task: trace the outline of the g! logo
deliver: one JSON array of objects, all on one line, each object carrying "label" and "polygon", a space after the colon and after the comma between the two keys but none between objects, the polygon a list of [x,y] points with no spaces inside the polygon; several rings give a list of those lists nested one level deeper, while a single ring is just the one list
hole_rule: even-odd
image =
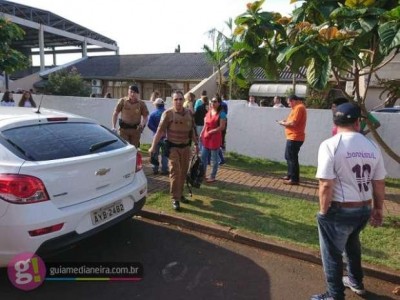
[{"label": "g! logo", "polygon": [[45,278],[46,274],[46,268],[44,263],[42,259],[38,256],[33,253],[23,253],[15,256],[8,264],[7,273],[8,271],[8,277],[10,281],[16,288],[27,291],[32,290],[40,286],[43,282]]}]

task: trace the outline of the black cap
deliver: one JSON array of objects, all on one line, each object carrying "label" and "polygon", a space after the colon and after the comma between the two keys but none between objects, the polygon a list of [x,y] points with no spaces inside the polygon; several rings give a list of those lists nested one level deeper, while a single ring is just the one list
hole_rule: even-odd
[{"label": "black cap", "polygon": [[360,108],[356,104],[350,103],[344,103],[337,106],[334,116],[335,119],[356,119],[361,117],[361,112]]},{"label": "black cap", "polygon": [[287,97],[289,98],[286,99],[291,100],[293,100],[298,101],[296,100],[301,100],[299,97],[294,94],[291,95]]},{"label": "black cap", "polygon": [[139,90],[137,86],[136,85],[133,85],[129,86],[129,89],[136,93],[139,93]]}]

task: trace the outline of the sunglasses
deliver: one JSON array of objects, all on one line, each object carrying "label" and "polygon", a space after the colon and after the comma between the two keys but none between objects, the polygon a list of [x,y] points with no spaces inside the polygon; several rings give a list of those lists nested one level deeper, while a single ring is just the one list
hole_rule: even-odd
[{"label": "sunglasses", "polygon": [[180,100],[178,101],[183,101],[183,98],[175,98],[172,100],[176,101]]},{"label": "sunglasses", "polygon": [[217,100],[213,100],[210,102],[214,103],[218,103],[218,101]]}]

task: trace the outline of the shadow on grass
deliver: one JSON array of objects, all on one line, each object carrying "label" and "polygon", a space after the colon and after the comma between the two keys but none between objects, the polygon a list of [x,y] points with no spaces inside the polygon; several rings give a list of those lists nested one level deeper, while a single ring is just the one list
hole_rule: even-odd
[{"label": "shadow on grass", "polygon": [[[226,156],[229,166],[239,169],[245,172],[256,172],[281,177],[287,173],[287,167],[286,163],[282,162],[273,161],[265,159],[257,158],[253,158],[245,156],[232,152],[227,152]],[[301,170],[301,176],[308,179],[315,179],[316,167],[310,166],[300,166]]]},{"label": "shadow on grass", "polygon": [[389,256],[385,252],[378,250],[373,250],[362,246],[362,253],[364,256],[368,256],[372,258],[378,258],[382,261],[389,258]]},{"label": "shadow on grass", "polygon": [[[218,211],[222,211],[225,213],[217,213],[209,212],[209,207],[205,206],[199,201],[190,202],[188,206],[185,206],[183,211],[207,220],[217,224],[230,227],[234,229],[239,229],[267,236],[271,236],[280,239],[290,240],[295,242],[317,246],[318,244],[318,235],[316,226],[305,225],[305,224],[291,219],[287,219],[274,214],[266,214],[254,209],[246,208],[220,200],[212,200],[211,205]],[[294,227],[298,229],[292,231],[287,228]],[[190,205],[196,207],[197,209],[190,209]]]},{"label": "shadow on grass", "polygon": [[[269,203],[267,195],[264,197],[253,196],[250,189],[246,185],[234,184],[226,185],[219,181],[211,186],[205,186],[200,189],[194,190],[195,194],[190,202],[182,207],[182,213],[207,220],[210,222],[236,229],[244,230],[258,234],[296,242],[316,246],[318,245],[318,237],[316,225],[307,225],[298,220],[285,218],[277,214],[265,212],[267,210],[279,209],[279,205],[276,201]],[[210,200],[201,200],[205,197]],[[293,230],[288,229],[293,227]]]},{"label": "shadow on grass", "polygon": [[[223,165],[218,174],[220,179],[212,184],[203,184],[200,189],[193,189],[194,195],[189,204],[182,205],[182,216],[192,220],[201,219],[213,223],[278,239],[306,245],[314,249],[318,246],[318,235],[316,222],[309,221],[315,219],[313,207],[305,211],[295,211],[305,206],[295,206],[303,200],[318,204],[318,196],[316,192],[318,188],[318,182],[314,179],[302,179],[301,186],[284,186],[281,180],[277,177],[260,174],[251,171],[247,172]],[[164,200],[169,198],[169,179],[165,176],[147,174],[149,190],[149,194],[158,193],[157,198],[153,202],[148,202],[151,206],[166,212],[172,212],[170,202]],[[385,260],[390,260],[391,252],[387,253],[374,246],[367,248],[363,242],[363,253],[373,261],[377,259],[386,265]],[[293,210],[292,215],[284,214],[276,210],[280,208],[280,197],[282,201],[282,205],[286,205],[286,201],[290,200],[294,205],[287,208]],[[389,228],[393,227],[397,228],[399,219],[396,217],[387,224]],[[398,197],[394,191],[389,198]],[[268,197],[274,198],[274,201],[268,201]],[[395,199],[389,201],[399,201]]]}]

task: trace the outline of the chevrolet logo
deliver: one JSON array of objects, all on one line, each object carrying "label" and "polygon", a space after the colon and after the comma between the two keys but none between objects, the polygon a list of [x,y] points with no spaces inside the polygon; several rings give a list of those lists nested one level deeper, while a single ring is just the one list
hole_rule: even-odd
[{"label": "chevrolet logo", "polygon": [[104,168],[103,168],[98,170],[95,172],[96,177],[97,176],[103,176],[107,174],[111,169],[112,168],[106,168],[108,169]]}]

